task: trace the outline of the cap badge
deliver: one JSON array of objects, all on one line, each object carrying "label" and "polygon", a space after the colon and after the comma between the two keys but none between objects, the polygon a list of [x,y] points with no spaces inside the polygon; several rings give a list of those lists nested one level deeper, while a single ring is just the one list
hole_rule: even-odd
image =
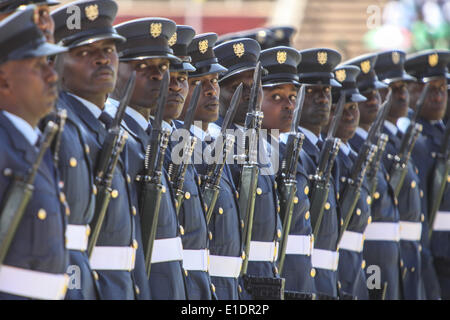
[{"label": "cap badge", "polygon": [[284,31],[280,29],[278,29],[277,31],[276,29],[275,36],[276,38],[280,40],[284,38]]},{"label": "cap badge", "polygon": [[430,54],[428,57],[428,62],[430,66],[431,67],[435,67],[438,63],[439,57],[437,53],[433,53],[435,54]]},{"label": "cap badge", "polygon": [[281,64],[285,63],[287,59],[287,55],[286,51],[278,51],[277,54],[277,60],[279,64]]},{"label": "cap badge", "polygon": [[342,70],[338,70],[335,72],[336,78],[339,82],[343,82],[346,78],[346,73],[345,69],[340,69]]},{"label": "cap badge", "polygon": [[245,51],[245,49],[244,44],[240,42],[233,45],[233,49],[235,54],[238,58],[240,58],[244,55]]},{"label": "cap badge", "polygon": [[264,43],[267,35],[266,31],[262,30],[261,30],[257,33],[256,38],[256,40],[260,43]]},{"label": "cap badge", "polygon": [[169,46],[173,47],[172,46],[177,42],[177,33],[175,32],[169,40],[168,42]]},{"label": "cap badge", "polygon": [[91,21],[93,21],[97,19],[99,15],[98,5],[96,4],[94,5],[92,5],[85,7],[85,13],[87,18]]},{"label": "cap badge", "polygon": [[198,46],[200,53],[204,54],[208,49],[208,40],[206,39],[201,41],[198,44]]},{"label": "cap badge", "polygon": [[317,57],[318,62],[322,65],[324,65],[327,61],[327,52],[318,52]]},{"label": "cap badge", "polygon": [[392,51],[392,60],[394,64],[398,64],[400,61],[400,54],[398,52],[394,51],[393,53]]},{"label": "cap badge", "polygon": [[150,33],[154,39],[155,38],[156,38],[161,34],[162,30],[162,24],[160,23],[152,23],[150,27]]},{"label": "cap badge", "polygon": [[366,61],[361,62],[361,64],[360,64],[362,72],[366,74],[371,70],[371,67],[370,60],[366,60]]}]

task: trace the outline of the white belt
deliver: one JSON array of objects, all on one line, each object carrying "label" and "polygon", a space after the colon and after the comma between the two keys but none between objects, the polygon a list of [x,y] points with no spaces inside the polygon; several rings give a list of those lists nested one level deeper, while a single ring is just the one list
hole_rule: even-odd
[{"label": "white belt", "polygon": [[59,300],[64,299],[66,292],[69,279],[68,275],[64,274],[55,274],[3,265],[0,268],[0,291],[10,294],[36,299],[49,300]]},{"label": "white belt", "polygon": [[254,241],[250,241],[249,261],[268,261],[272,262],[276,260],[278,251],[278,242],[268,242]]},{"label": "white belt", "polygon": [[335,251],[334,251],[319,249],[314,248],[312,252],[312,266],[315,268],[324,269],[334,271],[336,271],[338,266],[339,258],[339,253]]},{"label": "white belt", "polygon": [[385,241],[400,241],[400,228],[399,223],[385,222],[373,222],[368,224],[365,231],[364,235],[366,240]]},{"label": "white belt", "polygon": [[450,231],[450,212],[448,211],[437,211],[436,214],[433,226],[433,230],[436,231]]},{"label": "white belt", "polygon": [[151,263],[157,263],[173,261],[179,261],[183,260],[183,254],[182,241],[180,237],[175,237],[177,238],[157,239],[154,241],[152,253]]},{"label": "white belt", "polygon": [[349,231],[345,230],[343,234],[339,244],[339,248],[351,251],[358,252],[362,252],[363,248],[364,240],[363,234],[361,233]]},{"label": "white belt", "polygon": [[92,269],[97,270],[125,270],[130,271],[134,269],[136,248],[128,247],[118,247],[96,246],[93,250],[92,255],[90,258],[90,264]]},{"label": "white belt", "polygon": [[66,248],[70,250],[74,250],[85,251],[87,248],[90,229],[89,225],[74,225],[68,224],[65,234],[66,242]]},{"label": "white belt", "polygon": [[241,257],[221,256],[214,255],[210,255],[210,265],[209,272],[210,276],[235,278],[238,278],[240,274],[242,263]]},{"label": "white belt", "polygon": [[309,234],[308,236],[302,235],[288,235],[288,237],[286,249],[286,254],[299,255],[311,255],[313,246],[313,244],[312,238]]},{"label": "white belt", "polygon": [[399,222],[400,228],[400,239],[403,240],[416,241],[420,241],[421,237],[422,227],[422,223],[420,222],[415,222],[401,221]]},{"label": "white belt", "polygon": [[186,270],[208,271],[208,259],[209,253],[207,249],[190,250],[184,249],[183,250],[183,268]]}]

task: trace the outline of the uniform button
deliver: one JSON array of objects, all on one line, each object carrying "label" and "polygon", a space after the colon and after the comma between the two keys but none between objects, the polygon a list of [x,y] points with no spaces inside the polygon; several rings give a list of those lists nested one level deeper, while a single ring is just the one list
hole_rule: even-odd
[{"label": "uniform button", "polygon": [[94,195],[97,195],[97,189],[96,185],[93,185],[92,191]]},{"label": "uniform button", "polygon": [[344,221],[341,217],[340,224],[342,227],[344,223]]},{"label": "uniform button", "polygon": [[415,171],[418,176],[419,172],[419,171],[417,167],[415,167]]},{"label": "uniform button", "polygon": [[191,195],[189,192],[186,192],[185,195],[185,199],[190,199]]},{"label": "uniform button", "polygon": [[66,249],[69,242],[68,238],[66,236],[65,239],[65,245]]},{"label": "uniform button", "polygon": [[309,193],[309,187],[307,186],[305,186],[304,191],[305,195],[308,195]]},{"label": "uniform button", "polygon": [[214,294],[216,290],[214,284],[211,283],[211,289]]},{"label": "uniform button", "polygon": [[377,199],[381,198],[380,197],[380,196],[379,192],[375,192],[374,194],[374,198]]},{"label": "uniform button", "polygon": [[413,180],[411,183],[411,187],[413,190],[416,186],[416,181]]},{"label": "uniform button", "polygon": [[411,270],[411,272],[415,272],[415,267],[412,267]]},{"label": "uniform button", "polygon": [[246,256],[245,251],[243,251],[241,255],[242,260],[245,260]]},{"label": "uniform button", "polygon": [[131,183],[131,177],[128,173],[126,176],[126,178],[128,183]]},{"label": "uniform button", "polygon": [[296,204],[300,201],[299,200],[297,196],[295,196],[293,201],[295,205]]},{"label": "uniform button", "polygon": [[239,199],[239,193],[240,192],[236,191],[236,198]]},{"label": "uniform button", "polygon": [[277,237],[280,238],[281,238],[281,236],[282,234],[280,229],[278,229],[277,232]]},{"label": "uniform button", "polygon": [[359,217],[361,214],[361,210],[358,208],[357,207],[356,213]]},{"label": "uniform button", "polygon": [[397,207],[398,203],[398,200],[396,196],[394,199],[394,203]]},{"label": "uniform button", "polygon": [[209,240],[212,240],[213,236],[211,231],[209,231],[208,236],[209,236]]},{"label": "uniform button", "polygon": [[400,267],[403,267],[404,265],[404,263],[402,259],[400,261]]},{"label": "uniform button", "polygon": [[205,212],[209,211],[208,210],[208,207],[205,203],[204,208],[205,206]]},{"label": "uniform button", "polygon": [[134,206],[132,206],[132,214],[135,216],[137,212],[136,207]]},{"label": "uniform button", "polygon": [[44,209],[41,209],[39,210],[37,215],[40,220],[45,220],[46,218],[47,213],[46,212]]},{"label": "uniform button", "polygon": [[185,269],[184,271],[186,278],[188,275],[188,270]]},{"label": "uniform button", "polygon": [[90,153],[90,149],[88,145],[86,143],[84,147],[85,149],[85,153],[88,154]]},{"label": "uniform button", "polygon": [[311,277],[313,277],[314,278],[316,274],[316,272],[315,268],[312,268],[310,272]]},{"label": "uniform button", "polygon": [[140,290],[138,286],[136,284],[135,286],[135,291],[136,295],[139,295],[140,294]]},{"label": "uniform button", "polygon": [[70,216],[70,212],[71,214],[69,206],[66,205],[65,208],[65,212],[66,216]]},{"label": "uniform button", "polygon": [[274,265],[273,271],[276,276],[278,273],[278,268],[275,266]]},{"label": "uniform button", "polygon": [[201,179],[202,178],[198,177],[198,185],[201,185]]},{"label": "uniform button", "polygon": [[92,271],[93,276],[95,281],[98,281],[99,279],[98,273],[96,271]]},{"label": "uniform button", "polygon": [[62,192],[60,192],[60,194],[59,198],[61,203],[65,203],[66,199],[65,194]]},{"label": "uniform button", "polygon": [[421,213],[421,222],[424,222],[425,217],[423,213]]},{"label": "uniform button", "polygon": [[182,225],[179,226],[179,231],[181,235],[184,235],[184,229]]},{"label": "uniform button", "polygon": [[419,244],[418,248],[420,253],[422,250],[422,245]]},{"label": "uniform button", "polygon": [[450,183],[450,175],[448,175],[447,178],[447,182]]},{"label": "uniform button", "polygon": [[260,195],[262,194],[262,189],[258,187],[256,191],[257,194]]},{"label": "uniform button", "polygon": [[111,193],[111,197],[114,199],[118,197],[119,193],[118,190],[114,189]]},{"label": "uniform button", "polygon": [[342,286],[340,281],[337,281],[337,285],[340,290]]},{"label": "uniform button", "polygon": [[71,157],[69,161],[69,165],[72,167],[76,167],[77,166],[77,162],[76,158],[72,157]]},{"label": "uniform button", "polygon": [[178,202],[175,198],[174,201],[175,208],[178,208]]},{"label": "uniform button", "polygon": [[162,186],[162,193],[166,193],[166,187],[164,186]]},{"label": "uniform button", "polygon": [[244,222],[245,221],[241,219],[241,228],[243,229],[245,225]]},{"label": "uniform button", "polygon": [[338,201],[340,199],[340,195],[338,191],[336,196],[337,198]]},{"label": "uniform button", "polygon": [[278,186],[276,180],[274,183],[274,189],[277,189]]},{"label": "uniform button", "polygon": [[279,213],[281,209],[279,205],[277,207],[277,212]]},{"label": "uniform button", "polygon": [[86,236],[90,237],[89,236],[91,232],[91,229],[89,225],[87,225],[86,230]]},{"label": "uniform button", "polygon": [[423,190],[420,190],[420,197],[423,198],[424,192],[423,194]]},{"label": "uniform button", "polygon": [[135,249],[139,248],[138,247],[138,243],[136,239],[135,238],[132,242],[132,247]]},{"label": "uniform button", "polygon": [[310,211],[307,211],[305,214],[305,218],[307,221],[310,217]]},{"label": "uniform button", "polygon": [[239,293],[242,293],[242,289],[240,285],[238,285],[238,289]]},{"label": "uniform button", "polygon": [[7,177],[12,175],[13,172],[12,169],[8,168],[5,168],[3,171],[4,176],[8,176]]},{"label": "uniform button", "polygon": [[224,212],[223,208],[219,207],[218,211],[221,216]]},{"label": "uniform button", "polygon": [[387,172],[386,174],[386,180],[389,181],[390,180],[390,176]]},{"label": "uniform button", "polygon": [[370,196],[367,196],[366,201],[368,205],[370,205],[372,200]]},{"label": "uniform button", "polygon": [[363,260],[361,265],[362,269],[365,269],[366,265],[366,261],[364,260]]},{"label": "uniform button", "polygon": [[331,207],[330,203],[328,202],[326,202],[325,207],[326,210],[329,210]]},{"label": "uniform button", "polygon": [[367,222],[369,224],[371,224],[372,220],[372,218],[370,215]]}]

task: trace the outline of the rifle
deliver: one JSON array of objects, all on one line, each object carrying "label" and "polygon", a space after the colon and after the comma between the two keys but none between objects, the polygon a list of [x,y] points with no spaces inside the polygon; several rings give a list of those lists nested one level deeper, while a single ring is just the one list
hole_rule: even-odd
[{"label": "rifle", "polygon": [[414,147],[416,141],[422,130],[422,126],[416,123],[417,118],[423,107],[430,83],[427,83],[422,91],[420,96],[416,104],[416,108],[406,132],[402,138],[400,149],[397,155],[387,155],[387,159],[394,161],[389,173],[391,178],[390,178],[389,182],[393,189],[395,197],[397,198],[403,185],[404,179],[407,173],[408,168],[407,167],[411,153]]},{"label": "rifle", "polygon": [[146,148],[144,175],[136,177],[143,185],[140,197],[140,205],[143,245],[147,276],[150,277],[151,265],[151,261],[154,241],[155,239],[162,195],[166,191],[164,186],[161,183],[165,152],[167,148],[170,132],[162,129],[162,123],[163,109],[166,104],[168,94],[169,80],[169,74],[167,70],[164,74],[160,87],[160,94],[157,104],[157,109],[154,122],[151,130],[149,143]]},{"label": "rifle", "polygon": [[[194,149],[197,141],[197,137],[189,136],[189,139],[184,143],[183,150],[183,155],[180,164],[170,163],[168,169],[168,173],[171,179],[172,184],[175,194],[176,211],[178,216],[184,197],[185,192],[183,191],[185,172],[186,174],[189,158],[190,160]],[[192,124],[200,95],[202,86],[200,81],[196,86],[189,104],[186,115],[183,128],[189,132],[190,128]]]},{"label": "rifle", "polygon": [[53,153],[54,153],[54,162],[56,167],[57,167],[59,159],[59,152],[62,135],[67,117],[67,110],[63,109],[61,109],[57,112],[56,116],[57,118],[57,122],[59,129],[56,136],[55,141]]},{"label": "rifle", "polygon": [[392,105],[392,91],[390,88],[386,99],[381,107],[379,112],[374,122],[371,127],[375,127],[376,131],[372,138],[368,141],[375,145],[376,143],[377,150],[367,170],[366,176],[369,189],[369,194],[372,198],[376,190],[378,182],[377,175],[385,149],[386,145],[388,141],[388,136],[381,133],[381,129],[388,114]]},{"label": "rifle", "polygon": [[310,175],[310,180],[312,180],[311,201],[311,224],[313,228],[313,234],[315,239],[317,238],[324,211],[324,207],[329,194],[329,181],[331,177],[331,171],[336,157],[340,147],[341,141],[340,139],[334,137],[345,105],[345,94],[341,93],[336,112],[328,131],[327,137],[321,150],[319,158],[319,163],[315,175]]},{"label": "rifle", "polygon": [[[258,138],[263,118],[263,114],[257,101],[259,92],[261,88],[261,74],[262,70],[260,60],[256,66],[253,80],[245,123],[245,131],[243,136],[244,154],[239,156],[244,162],[241,171],[239,187],[240,195],[238,205],[244,221],[245,228],[242,239],[244,239],[245,253],[241,270],[241,276],[246,275],[248,264],[254,212],[257,185],[259,173],[259,167],[257,161],[257,156]],[[250,136],[248,140],[246,138],[246,132],[250,132]]]},{"label": "rifle", "polygon": [[51,121],[49,121],[46,125],[42,138],[39,152],[32,166],[26,176],[22,177],[17,176],[14,179],[3,202],[0,218],[0,265],[2,264],[7,254],[12,241],[15,235],[20,222],[23,216],[34,191],[34,183],[36,175],[45,154],[52,142],[58,130],[58,125]]},{"label": "rifle", "polygon": [[450,170],[450,121],[447,121],[444,137],[440,152],[436,156],[436,161],[432,172],[433,172],[431,184],[430,189],[430,195],[429,199],[433,199],[429,206],[429,214],[430,218],[428,235],[430,239],[433,231],[433,226],[438,209],[442,200],[447,182],[447,178],[449,174]]},{"label": "rifle", "polygon": [[282,273],[286,252],[287,244],[292,218],[294,206],[294,199],[297,189],[297,182],[296,177],[297,165],[304,138],[304,134],[298,131],[305,95],[305,87],[303,84],[298,91],[295,110],[294,117],[288,137],[286,147],[286,153],[281,166],[281,175],[279,176],[280,184],[280,216],[283,220],[283,232],[281,240],[280,256],[278,268],[281,275]]},{"label": "rifle", "polygon": [[215,139],[213,150],[217,150],[219,142],[223,144],[220,147],[222,154],[221,161],[208,165],[205,176],[203,176],[202,189],[203,197],[207,210],[207,223],[209,223],[217,200],[220,189],[220,183],[221,177],[226,161],[227,157],[234,145],[235,140],[234,136],[226,133],[226,131],[233,120],[237,110],[237,107],[241,99],[243,86],[241,83],[234,93],[222,125],[220,139]]},{"label": "rifle", "polygon": [[115,169],[122,151],[128,138],[128,134],[125,132],[121,133],[120,125],[124,115],[127,106],[134,90],[136,72],[133,72],[126,86],[126,90],[121,100],[117,111],[110,128],[108,128],[108,132],[103,144],[98,160],[95,180],[95,184],[97,191],[94,215],[93,219],[90,224],[93,231],[89,239],[87,252],[90,258],[97,242],[110,201],[112,189],[111,188]]}]

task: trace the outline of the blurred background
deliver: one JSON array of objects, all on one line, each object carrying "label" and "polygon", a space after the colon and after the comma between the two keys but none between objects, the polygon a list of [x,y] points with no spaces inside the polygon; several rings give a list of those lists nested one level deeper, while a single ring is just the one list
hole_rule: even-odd
[{"label": "blurred background", "polygon": [[[450,0],[220,0],[116,0],[119,5],[119,12],[115,23],[137,18],[153,16],[164,17],[174,20],[178,24],[185,24],[193,26],[197,33],[214,32],[220,35],[254,28],[272,26],[291,26],[296,30],[291,39],[291,45],[298,49],[317,47],[328,47],[338,50],[343,56],[343,60],[368,52],[395,48],[410,52],[432,48],[450,49]],[[61,0],[62,3],[72,2],[67,0]]]}]

